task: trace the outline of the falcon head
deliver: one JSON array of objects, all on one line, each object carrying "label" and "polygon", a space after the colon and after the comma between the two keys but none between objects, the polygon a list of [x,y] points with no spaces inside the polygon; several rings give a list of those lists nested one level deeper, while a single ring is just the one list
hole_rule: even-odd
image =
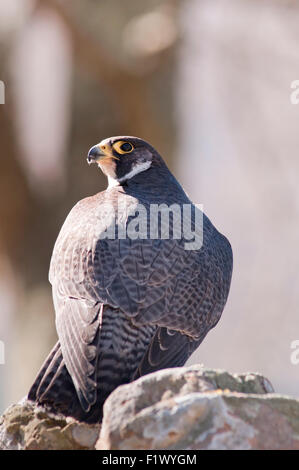
[{"label": "falcon head", "polygon": [[147,170],[152,166],[163,164],[163,160],[152,146],[140,138],[127,136],[120,136],[116,137],[111,137],[103,140],[98,144],[94,146],[89,150],[87,158],[88,164],[97,163],[103,172],[108,178],[109,186],[120,184],[132,178],[138,174]]}]

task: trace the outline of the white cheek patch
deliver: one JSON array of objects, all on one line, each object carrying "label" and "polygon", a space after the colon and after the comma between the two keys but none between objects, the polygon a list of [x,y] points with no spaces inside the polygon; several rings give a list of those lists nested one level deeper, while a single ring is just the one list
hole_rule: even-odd
[{"label": "white cheek patch", "polygon": [[136,175],[146,170],[150,167],[152,162],[149,160],[147,161],[142,163],[138,163],[133,167],[131,171],[122,177],[118,179],[119,184],[120,183],[129,179],[130,179]]},{"label": "white cheek patch", "polygon": [[105,160],[107,161],[103,160],[98,162],[98,166],[107,177],[113,178],[115,179],[116,177],[116,166],[115,161],[114,161],[110,159]]}]

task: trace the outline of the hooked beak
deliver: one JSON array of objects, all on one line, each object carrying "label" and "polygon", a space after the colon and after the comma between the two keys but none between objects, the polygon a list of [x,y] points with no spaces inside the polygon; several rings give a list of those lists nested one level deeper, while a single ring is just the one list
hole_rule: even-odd
[{"label": "hooked beak", "polygon": [[96,163],[101,159],[108,156],[103,152],[103,150],[97,145],[95,145],[89,150],[87,158],[87,161],[89,165],[92,163]]},{"label": "hooked beak", "polygon": [[103,160],[110,161],[113,159],[119,160],[118,159],[117,157],[113,155],[111,147],[106,144],[105,145],[101,144],[99,144],[94,146],[89,150],[87,158],[87,161],[89,165],[92,163],[98,163]]}]

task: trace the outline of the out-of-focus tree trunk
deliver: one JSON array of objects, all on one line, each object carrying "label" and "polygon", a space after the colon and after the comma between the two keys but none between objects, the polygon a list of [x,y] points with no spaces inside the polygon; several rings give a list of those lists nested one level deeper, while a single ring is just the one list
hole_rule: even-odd
[{"label": "out-of-focus tree trunk", "polygon": [[[50,286],[47,279],[51,252],[60,228],[71,207],[80,199],[102,190],[106,187],[106,180],[99,171],[86,165],[86,155],[89,148],[103,138],[120,134],[137,135],[151,142],[161,153],[172,168],[175,143],[175,119],[173,113],[177,16],[177,0],[150,0],[145,3],[135,0],[128,2],[108,2],[53,0],[35,0],[31,13],[18,31],[17,29],[2,46],[9,52],[1,57],[1,69],[5,74],[0,77],[6,84],[6,104],[0,107],[1,170],[0,175],[0,210],[1,218],[0,239],[0,262],[4,255],[11,267],[18,287],[13,327],[13,338],[7,348],[8,360],[6,367],[16,371],[10,382],[9,399],[16,400],[26,392],[55,336],[53,308],[50,298]],[[70,136],[65,157],[61,164],[66,166],[64,192],[56,191],[54,184],[52,194],[40,194],[27,180],[22,162],[23,145],[19,138],[15,116],[17,105],[10,74],[11,62],[10,58],[18,41],[22,41],[22,31],[30,27],[30,22],[42,13],[46,16],[48,12],[54,14],[67,33],[71,44],[74,64],[72,75]],[[166,23],[164,28],[158,28],[156,34],[149,35],[149,46],[163,29],[173,31],[167,44],[162,37],[160,50],[158,41],[154,52],[133,57],[125,46],[124,32],[132,18],[138,20],[152,11],[154,16],[149,16],[148,24],[153,23],[153,18]],[[135,42],[144,39],[134,33]],[[58,72],[49,69],[49,76]],[[27,364],[20,362],[21,356]]]}]

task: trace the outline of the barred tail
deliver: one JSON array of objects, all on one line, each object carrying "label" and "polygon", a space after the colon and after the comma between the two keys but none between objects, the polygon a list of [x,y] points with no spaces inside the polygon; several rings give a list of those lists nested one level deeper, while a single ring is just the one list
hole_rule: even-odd
[{"label": "barred tail", "polygon": [[28,399],[46,407],[55,412],[61,413],[67,416],[72,416],[81,421],[92,422],[96,422],[100,420],[102,416],[102,407],[98,404],[97,409],[93,409],[91,413],[86,414],[81,406],[71,377],[66,368],[63,358],[59,341],[58,341],[46,359],[33,384],[28,394]]}]

